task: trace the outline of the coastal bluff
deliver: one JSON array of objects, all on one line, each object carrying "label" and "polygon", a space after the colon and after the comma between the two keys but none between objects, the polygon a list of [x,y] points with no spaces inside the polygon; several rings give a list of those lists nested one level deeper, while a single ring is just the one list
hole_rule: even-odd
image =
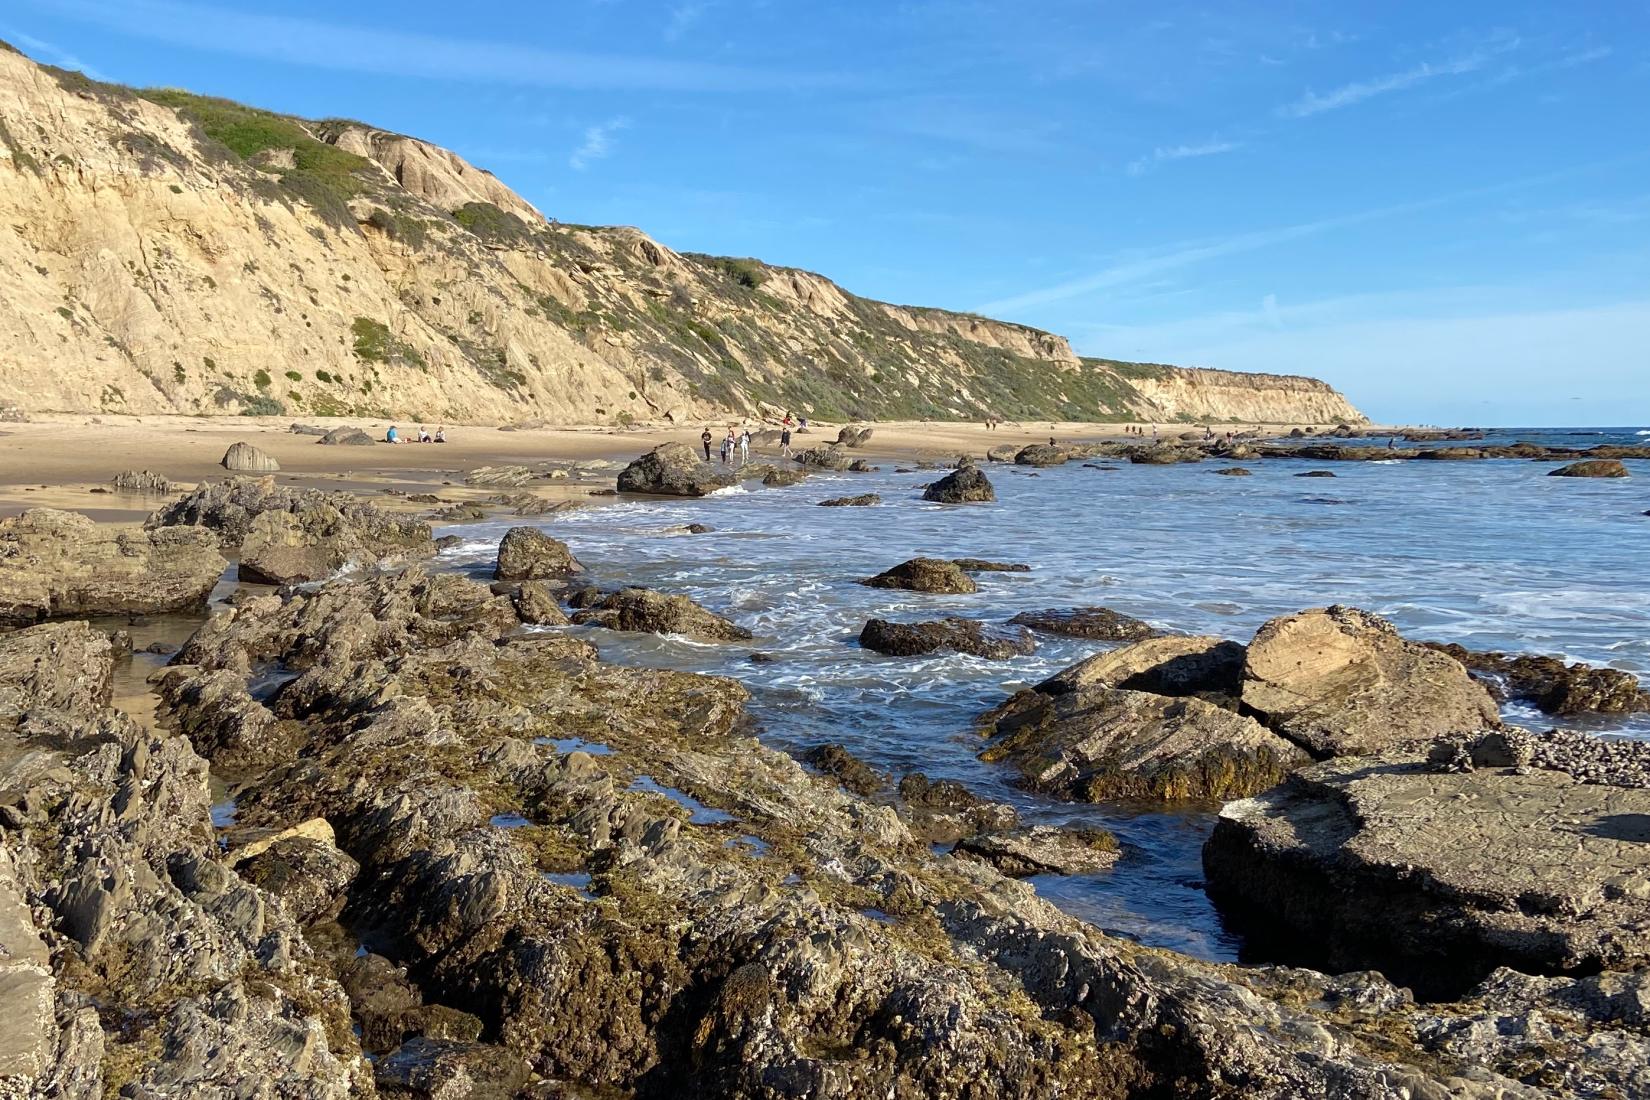
[{"label": "coastal bluff", "polygon": [[1079,357],[1063,336],[970,314],[866,300],[815,273],[744,259],[676,252],[635,228],[574,225],[544,215],[492,174],[431,143],[346,120],[308,121],[172,89],[129,89],[38,64],[0,42],[0,334],[8,347],[0,403],[27,412],[391,417],[465,423],[561,422],[617,425],[793,411],[822,420],[1262,421],[1332,425],[1365,419],[1333,388],[1310,378],[1200,370]]}]

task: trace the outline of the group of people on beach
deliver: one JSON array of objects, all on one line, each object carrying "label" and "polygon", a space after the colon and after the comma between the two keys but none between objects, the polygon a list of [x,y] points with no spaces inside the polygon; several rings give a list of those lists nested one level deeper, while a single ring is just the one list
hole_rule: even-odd
[{"label": "group of people on beach", "polygon": [[[418,429],[416,443],[447,443],[444,426],[439,426],[433,435],[421,424]],[[384,442],[391,444],[409,443],[414,441],[401,438],[397,426],[391,425],[386,432]]]},{"label": "group of people on beach", "polygon": [[[722,465],[737,468],[749,462],[752,435],[748,425],[743,426],[730,424],[721,442],[719,455]],[[790,414],[786,413],[781,423],[780,438],[780,453],[782,457],[790,457],[793,427],[798,424]],[[705,462],[711,461],[713,434],[708,425],[702,432],[700,438]],[[800,427],[806,429],[806,418],[801,418]]]}]

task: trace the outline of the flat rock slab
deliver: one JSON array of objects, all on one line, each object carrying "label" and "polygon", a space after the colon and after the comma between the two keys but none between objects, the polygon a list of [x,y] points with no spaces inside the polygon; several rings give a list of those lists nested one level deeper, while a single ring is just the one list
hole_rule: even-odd
[{"label": "flat rock slab", "polygon": [[1159,632],[1143,621],[1104,607],[1075,607],[1024,612],[1016,615],[1009,622],[1039,631],[1072,637],[1106,641],[1136,641],[1151,637]]},{"label": "flat rock slab", "polygon": [[1253,927],[1280,957],[1342,969],[1376,968],[1427,996],[1455,996],[1500,965],[1534,973],[1585,973],[1599,969],[1625,969],[1650,963],[1650,791],[1581,782],[1564,772],[1541,769],[1440,771],[1415,755],[1394,753],[1314,764],[1272,791],[1225,806],[1203,854],[1210,893],[1240,924]]},{"label": "flat rock slab", "polygon": [[1241,644],[1208,635],[1172,635],[1144,639],[1075,663],[1037,686],[1038,692],[1055,695],[1089,686],[1117,687],[1166,695],[1199,695],[1215,697],[1235,697],[1240,688],[1245,649]]}]

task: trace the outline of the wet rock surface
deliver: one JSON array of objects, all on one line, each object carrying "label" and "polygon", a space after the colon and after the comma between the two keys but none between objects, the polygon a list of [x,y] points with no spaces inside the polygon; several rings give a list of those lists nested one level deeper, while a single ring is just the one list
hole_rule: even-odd
[{"label": "wet rock surface", "polygon": [[1196,696],[1236,710],[1246,652],[1243,645],[1213,636],[1172,635],[1149,638],[1101,653],[1074,664],[1037,685],[1036,690],[1044,695],[1057,695],[1093,686],[1114,687],[1169,696]]},{"label": "wet rock surface", "polygon": [[819,502],[819,507],[862,507],[878,505],[882,503],[882,499],[879,495],[872,493],[846,497],[833,498]]},{"label": "wet rock surface", "polygon": [[737,476],[703,461],[699,454],[684,443],[665,443],[630,463],[618,476],[617,487],[620,492],[699,497],[737,483]]},{"label": "wet rock surface", "polygon": [[1635,676],[1622,670],[1594,667],[1578,662],[1568,664],[1559,658],[1537,655],[1510,655],[1505,653],[1472,651],[1455,644],[1424,643],[1457,660],[1489,687],[1498,698],[1524,700],[1548,714],[1564,716],[1591,713],[1630,713],[1650,710],[1650,693],[1644,690]]},{"label": "wet rock surface", "polygon": [[150,614],[202,607],[227,565],[211,535],[193,531],[133,531],[101,525],[77,513],[39,508],[0,521],[0,630],[73,615]]},{"label": "wet rock surface", "polygon": [[1473,680],[1461,664],[1445,654],[1402,638],[1387,620],[1360,610],[1336,606],[1273,619],[1261,627],[1248,647],[1243,672],[1242,703],[1265,724],[1319,756],[1367,753],[1403,744],[1427,741],[1447,734],[1499,726],[1499,711],[1485,687]]},{"label": "wet rock surface", "polygon": [[940,620],[912,623],[899,623],[873,618],[866,623],[859,637],[860,646],[886,655],[907,657],[947,651],[998,660],[1031,654],[1036,649],[1030,633],[1022,628],[1007,628],[960,617],[948,617]]},{"label": "wet rock surface", "polygon": [[952,504],[987,502],[996,501],[995,491],[986,475],[975,465],[967,463],[924,489],[923,499],[932,502]]},{"label": "wet rock surface", "polygon": [[575,613],[571,622],[581,625],[595,625],[614,630],[677,634],[713,641],[747,640],[753,637],[750,631],[700,606],[687,597],[638,588],[628,588],[604,596]]},{"label": "wet rock surface", "polygon": [[1298,772],[1276,789],[1225,806],[1203,854],[1211,896],[1282,956],[1340,969],[1374,967],[1427,996],[1457,996],[1500,965],[1535,973],[1572,973],[1645,966],[1650,948],[1650,791],[1582,782],[1567,774],[1543,768],[1442,769],[1421,755],[1395,753],[1331,760]]},{"label": "wet rock surface", "polygon": [[1043,825],[1033,825],[1021,829],[981,834],[959,840],[953,849],[954,854],[982,861],[1011,877],[1024,877],[1042,874],[1092,874],[1110,868],[1121,856],[1115,837],[1100,829],[1067,829]]},{"label": "wet rock surface", "polygon": [[1013,461],[1018,465],[1037,467],[1049,467],[1063,465],[1073,457],[1069,451],[1051,444],[1032,444],[1023,448],[1016,453]]},{"label": "wet rock surface", "polygon": [[793,486],[805,480],[809,475],[806,469],[798,467],[774,467],[765,471],[761,480],[761,484],[769,488]]},{"label": "wet rock surface", "polygon": [[956,562],[938,558],[918,557],[907,561],[859,582],[869,587],[897,589],[934,594],[970,594],[978,591],[978,584]]},{"label": "wet rock surface", "polygon": [[1012,573],[1026,573],[1031,571],[1031,566],[1021,563],[1003,562],[977,558],[954,558],[952,563],[965,572]]},{"label": "wet rock surface", "polygon": [[842,744],[828,743],[816,746],[803,756],[804,761],[820,771],[837,779],[846,789],[863,796],[872,795],[888,785],[888,778],[849,752]]},{"label": "wet rock surface", "polygon": [[1621,461],[1613,459],[1593,459],[1572,463],[1550,472],[1549,476],[1577,478],[1625,478],[1629,476],[1629,471]]},{"label": "wet rock surface", "polygon": [[1104,607],[1079,607],[1060,609],[1049,609],[1019,613],[1009,620],[1012,624],[1025,626],[1033,630],[1065,636],[1104,641],[1138,641],[1152,636],[1160,632],[1143,621]]},{"label": "wet rock surface", "polygon": [[515,527],[507,531],[500,542],[494,575],[496,579],[506,581],[528,581],[563,580],[584,570],[565,542],[552,537],[535,527]]}]

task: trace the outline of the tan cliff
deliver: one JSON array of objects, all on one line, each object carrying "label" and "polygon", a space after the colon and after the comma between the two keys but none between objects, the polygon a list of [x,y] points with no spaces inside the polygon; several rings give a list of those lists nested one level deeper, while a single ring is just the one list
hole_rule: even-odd
[{"label": "tan cliff", "polygon": [[823,419],[1213,419],[1333,422],[1363,419],[1335,390],[1313,380],[1078,359],[1063,337],[973,315],[869,301],[816,274],[749,261],[676,252],[632,228],[571,226],[546,218],[491,174],[434,145],[347,121],[306,122],[177,91],[132,91],[45,67],[0,48],[0,405],[59,411],[390,415],[457,422],[620,422],[788,409]]}]

